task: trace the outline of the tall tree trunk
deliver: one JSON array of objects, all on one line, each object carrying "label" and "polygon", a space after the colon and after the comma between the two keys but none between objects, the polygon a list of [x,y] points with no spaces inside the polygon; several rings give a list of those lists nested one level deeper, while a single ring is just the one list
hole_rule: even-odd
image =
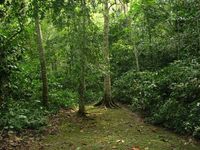
[{"label": "tall tree trunk", "polygon": [[136,64],[136,69],[138,73],[140,70],[139,59],[138,52],[135,39],[133,39],[133,34],[131,25],[129,26],[131,30],[130,34],[130,38],[131,42],[133,45],[133,51],[135,59],[135,63],[133,64]]},{"label": "tall tree trunk", "polygon": [[51,69],[53,74],[57,72],[57,60],[55,58],[54,62],[52,59],[53,62],[51,64]]},{"label": "tall tree trunk", "polygon": [[79,87],[79,107],[78,114],[81,116],[85,116],[85,103],[84,105],[85,97],[85,65],[83,61],[84,61],[84,59],[82,56],[81,60],[82,58],[81,63],[82,61],[80,74]]},{"label": "tall tree trunk", "polygon": [[[136,40],[137,39],[133,38],[134,32],[133,34],[132,20],[130,16],[128,16],[127,19],[128,28],[130,29],[130,42],[133,46],[133,52],[135,60],[134,59],[133,65],[136,64],[136,69],[138,73],[140,70],[139,58],[138,54],[138,50],[136,44]],[[134,65],[133,67],[135,68]]]},{"label": "tall tree trunk", "polygon": [[138,51],[136,44],[135,38],[134,40],[133,37],[132,28],[131,30],[131,38],[133,42],[134,52],[135,59],[136,65],[136,69],[138,73],[140,70],[139,60]]},{"label": "tall tree trunk", "polygon": [[110,66],[109,49],[109,15],[108,0],[105,0],[104,7],[104,42],[103,49],[105,61],[106,69],[106,73],[104,77],[104,100],[107,104],[108,103],[111,101],[111,85],[110,70]]},{"label": "tall tree trunk", "polygon": [[101,105],[105,106],[109,108],[113,107],[117,107],[117,105],[113,102],[111,92],[111,84],[110,69],[110,65],[109,48],[109,11],[108,0],[105,0],[104,3],[104,15],[103,13],[104,19],[104,30],[103,47],[104,58],[105,64],[106,72],[104,76],[104,95],[103,100],[96,104],[95,105],[95,106],[99,106]]},{"label": "tall tree trunk", "polygon": [[147,17],[147,21],[148,27],[147,26],[148,34],[149,45],[150,59],[152,64],[151,65],[151,70],[154,66],[154,53],[152,47],[152,32],[150,26],[150,22],[148,18]]},{"label": "tall tree trunk", "polygon": [[82,43],[80,47],[81,47],[80,50],[80,71],[79,88],[79,107],[78,114],[81,116],[85,116],[85,103],[84,105],[85,97],[85,60],[86,62],[85,58],[86,42],[86,16],[87,18],[86,13],[86,2],[85,0],[81,0],[81,6],[83,11],[82,22],[82,26],[79,27],[82,28],[82,37],[81,41]]},{"label": "tall tree trunk", "polygon": [[43,46],[42,41],[42,33],[40,23],[39,17],[37,12],[36,14],[35,17],[35,28],[37,36],[37,45],[39,53],[39,57],[41,68],[42,85],[42,102],[44,106],[48,106],[48,83],[47,79],[46,66],[45,55]]},{"label": "tall tree trunk", "polygon": [[177,42],[177,57],[179,61],[180,58],[180,46],[181,42],[180,44],[180,37],[181,39],[180,34],[180,32],[179,19],[177,25],[177,31],[178,29],[177,33],[178,31],[177,35],[177,39],[178,37]]}]

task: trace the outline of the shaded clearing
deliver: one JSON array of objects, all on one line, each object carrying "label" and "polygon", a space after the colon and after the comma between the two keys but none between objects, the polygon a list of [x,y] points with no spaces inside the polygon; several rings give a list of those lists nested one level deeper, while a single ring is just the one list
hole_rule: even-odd
[{"label": "shaded clearing", "polygon": [[31,149],[43,149],[54,150],[63,149],[76,150],[80,149],[87,150],[108,150],[112,149],[125,150],[137,148],[144,150],[200,150],[200,144],[189,137],[182,137],[168,131],[167,130],[150,125],[144,123],[142,119],[125,108],[119,109],[106,109],[89,106],[87,109],[87,118],[82,118],[78,117],[75,111],[61,110],[51,121],[51,125],[50,129],[55,129],[55,132],[49,134],[42,138],[41,142],[34,142],[28,147]]}]

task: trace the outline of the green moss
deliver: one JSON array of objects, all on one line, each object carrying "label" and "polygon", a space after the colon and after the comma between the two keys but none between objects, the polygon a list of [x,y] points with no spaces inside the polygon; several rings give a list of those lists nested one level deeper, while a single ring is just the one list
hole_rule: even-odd
[{"label": "green moss", "polygon": [[113,149],[122,150],[126,150],[139,146],[141,149],[150,150],[200,150],[200,144],[194,141],[188,141],[188,139],[183,138],[163,129],[159,128],[143,123],[138,117],[128,110],[124,109],[103,109],[91,107],[88,107],[87,110],[89,114],[88,115],[90,119],[81,119],[76,117],[75,114],[70,119],[66,119],[63,123],[59,128],[59,132],[55,135],[50,135],[45,138],[42,142],[45,149],[52,150],[66,149],[67,150],[108,150]]}]

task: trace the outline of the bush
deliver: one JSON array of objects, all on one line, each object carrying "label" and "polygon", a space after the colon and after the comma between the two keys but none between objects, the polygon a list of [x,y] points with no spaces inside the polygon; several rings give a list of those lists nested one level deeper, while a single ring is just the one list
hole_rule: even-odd
[{"label": "bush", "polygon": [[122,79],[117,80],[114,84],[114,95],[115,99],[119,99],[117,100],[122,103],[126,103],[134,105],[134,108],[138,110],[141,109],[139,110],[147,111],[148,108],[147,108],[149,104],[146,103],[150,103],[149,99],[153,98],[155,94],[156,85],[154,83],[154,79],[155,73],[147,72],[143,72],[129,71],[120,78]]},{"label": "bush", "polygon": [[147,121],[152,123],[161,125],[168,128],[172,129],[179,133],[186,133],[193,134],[194,137],[200,138],[200,91],[200,65],[198,60],[190,60],[185,61],[177,61],[157,72],[143,72],[137,73],[133,71],[128,72],[115,82],[115,95],[120,101],[132,104],[133,109],[144,113]]},{"label": "bush", "polygon": [[31,102],[27,102],[23,101],[19,102],[14,101],[10,101],[0,109],[0,128],[2,128],[10,130],[19,130],[27,128],[32,129],[39,129],[41,126],[46,125],[47,118],[46,117],[47,111],[45,111],[43,107],[39,104],[39,101]]},{"label": "bush", "polygon": [[73,106],[77,103],[78,97],[78,96],[77,92],[74,92],[68,89],[66,90],[62,90],[56,91],[58,90],[53,90],[49,93],[50,95],[50,104],[54,107],[69,107]]}]

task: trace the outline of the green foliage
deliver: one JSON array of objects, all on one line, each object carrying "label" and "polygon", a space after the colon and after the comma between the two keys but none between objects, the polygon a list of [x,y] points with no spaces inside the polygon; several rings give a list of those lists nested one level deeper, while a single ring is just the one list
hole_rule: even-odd
[{"label": "green foliage", "polygon": [[200,70],[199,72],[200,65],[198,61],[194,59],[189,61],[177,61],[173,63],[169,66],[160,70],[160,71],[152,73],[153,72],[143,72],[137,73],[133,71],[128,72],[117,81],[115,83],[115,96],[122,102],[127,102],[132,104],[132,109],[143,112],[147,118],[147,120],[153,123],[162,125],[166,127],[174,130],[180,133],[192,133],[195,137],[199,137],[200,109],[200,96],[199,92],[200,88],[199,86],[200,82],[199,78],[200,76]]},{"label": "green foliage", "polygon": [[57,107],[59,108],[63,107],[63,108],[76,106],[78,98],[78,97],[76,92],[69,91],[71,90],[58,90],[60,91],[54,90],[56,91],[49,91],[51,92],[50,95],[50,102],[53,107]]},{"label": "green foliage", "polygon": [[37,99],[36,101],[28,102],[30,101],[24,102],[26,101],[17,102],[19,101],[9,101],[9,103],[5,104],[0,110],[0,127],[5,129],[12,130],[21,130],[25,128],[32,129],[39,129],[41,126],[46,125],[47,121],[46,114],[47,113],[41,105],[39,101]]},{"label": "green foliage", "polygon": [[[130,104],[133,100],[134,102],[134,107],[141,110],[146,111],[149,109],[148,105],[156,93],[155,93],[156,86],[154,82],[154,78],[155,74],[150,72],[142,72],[130,71],[125,74],[118,80],[117,79],[114,85],[114,95],[120,102],[124,103],[128,103]],[[153,95],[152,95],[153,93],[155,94]]]},{"label": "green foliage", "polygon": [[32,66],[29,65],[30,61],[26,59],[22,60],[18,65],[18,71],[17,71],[12,74],[11,73],[10,80],[10,88],[9,90],[7,89],[9,91],[12,98],[20,101],[21,100],[39,99],[37,98],[40,97],[40,95],[39,91],[41,90],[40,85],[40,77],[38,73],[36,72],[39,72],[39,64],[36,60],[32,60],[31,63],[34,65]]},{"label": "green foliage", "polygon": [[[101,100],[103,96],[103,77],[106,71],[102,52],[103,42],[103,17],[100,15],[102,7],[99,1],[79,1],[70,0],[66,1],[62,0],[44,1],[35,0],[29,1],[20,1],[8,0],[0,3],[0,120],[0,127],[10,129],[20,130],[24,128],[38,128],[46,123],[45,116],[50,113],[43,108],[39,102],[42,98],[42,87],[40,67],[38,52],[36,48],[35,34],[33,20],[37,12],[41,22],[43,37],[43,43],[45,50],[50,104],[49,110],[57,110],[62,107],[71,107],[76,106],[81,94],[79,86],[83,82],[82,90],[86,89],[84,93],[84,103],[91,103]],[[200,73],[199,56],[200,42],[199,1],[173,1],[169,3],[168,1],[144,0],[123,0],[121,3],[110,8],[110,21],[109,42],[112,84],[114,85],[113,92],[114,99],[122,103],[131,104],[133,110],[142,112],[146,116],[146,120],[155,124],[163,125],[180,133],[191,133],[195,138],[200,138],[200,92]]]}]

